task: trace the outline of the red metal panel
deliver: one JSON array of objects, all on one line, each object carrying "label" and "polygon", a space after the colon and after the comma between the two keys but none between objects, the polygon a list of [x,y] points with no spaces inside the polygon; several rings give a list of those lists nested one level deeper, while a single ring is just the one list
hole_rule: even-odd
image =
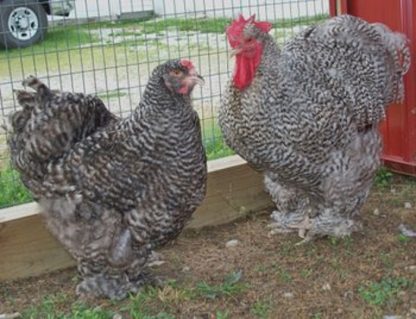
[{"label": "red metal panel", "polygon": [[346,13],[361,17],[370,22],[380,22],[386,24],[392,29],[406,34],[409,39],[413,63],[409,72],[405,77],[405,88],[406,92],[404,101],[400,104],[390,106],[387,113],[387,118],[381,126],[384,144],[383,157],[386,165],[399,172],[416,175],[416,33],[415,29],[416,25],[416,5],[413,0],[334,0],[330,0],[330,11],[333,16],[335,14]]}]

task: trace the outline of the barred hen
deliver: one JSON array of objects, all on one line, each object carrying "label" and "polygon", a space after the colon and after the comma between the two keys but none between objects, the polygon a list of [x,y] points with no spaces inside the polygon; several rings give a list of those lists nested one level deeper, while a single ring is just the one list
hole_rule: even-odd
[{"label": "barred hen", "polygon": [[236,59],[233,76],[226,89],[219,113],[219,121],[226,143],[256,169],[264,173],[266,187],[278,209],[272,213],[272,233],[298,230],[300,236],[306,241],[318,236],[330,235],[340,237],[360,228],[359,223],[354,220],[367,197],[376,171],[380,163],[381,142],[378,126],[385,115],[385,108],[393,102],[400,101],[403,96],[403,76],[410,66],[410,54],[405,37],[390,30],[382,24],[370,24],[356,17],[345,15],[327,20],[321,24],[309,27],[291,40],[280,50],[269,32],[273,26],[267,22],[257,22],[253,16],[246,20],[241,16],[229,26],[226,33]]},{"label": "barred hen", "polygon": [[35,89],[35,93],[20,91],[16,95],[23,109],[11,116],[12,131],[9,140],[13,165],[20,173],[25,184],[40,204],[49,229],[77,261],[79,272],[83,280],[76,288],[79,295],[105,296],[114,299],[124,298],[128,293],[136,291],[151,278],[146,271],[146,263],[152,250],[163,245],[177,237],[205,196],[207,171],[205,153],[202,144],[199,117],[192,107],[190,95],[195,85],[203,81],[189,60],[171,60],[155,68],[144,91],[143,99],[128,118],[120,119],[109,112],[99,98],[88,95],[57,92],[50,90],[36,78],[30,77],[23,83]]}]

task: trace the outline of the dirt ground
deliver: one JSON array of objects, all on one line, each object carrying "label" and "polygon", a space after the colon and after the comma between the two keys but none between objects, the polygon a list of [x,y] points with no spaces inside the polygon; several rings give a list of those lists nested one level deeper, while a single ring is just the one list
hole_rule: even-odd
[{"label": "dirt ground", "polygon": [[[360,218],[364,226],[363,231],[345,239],[326,238],[302,245],[296,246],[299,239],[296,234],[269,236],[267,226],[271,210],[257,213],[231,224],[194,231],[186,230],[177,241],[160,251],[167,262],[153,270],[169,282],[161,288],[147,288],[140,294],[121,302],[112,302],[105,300],[84,300],[89,307],[113,311],[118,314],[112,318],[312,318],[416,318],[416,239],[402,235],[397,227],[402,223],[416,230],[416,179],[394,175],[392,182],[382,179],[373,189],[370,199],[363,210]],[[77,279],[75,268],[34,278],[0,284],[0,313],[17,311],[21,312],[44,303],[46,298],[52,298],[56,308],[63,312],[68,311],[77,300],[74,291]],[[229,240],[238,240],[235,247],[225,247]]]}]

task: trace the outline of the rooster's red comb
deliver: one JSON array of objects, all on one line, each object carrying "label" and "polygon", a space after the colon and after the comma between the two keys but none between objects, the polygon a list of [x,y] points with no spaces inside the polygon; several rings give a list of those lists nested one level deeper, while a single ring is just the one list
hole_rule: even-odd
[{"label": "rooster's red comb", "polygon": [[263,32],[267,33],[271,30],[272,26],[273,25],[269,22],[265,21],[255,21],[255,14],[254,14],[247,19],[244,18],[242,14],[240,14],[239,17],[234,20],[228,28],[227,27],[226,33],[229,39],[239,37],[245,26],[250,23],[254,24],[254,26]]}]

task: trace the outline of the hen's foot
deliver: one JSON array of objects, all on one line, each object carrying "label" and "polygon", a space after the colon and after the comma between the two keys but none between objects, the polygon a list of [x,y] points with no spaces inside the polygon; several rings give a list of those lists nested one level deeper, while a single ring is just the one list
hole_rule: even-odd
[{"label": "hen's foot", "polygon": [[288,228],[296,230],[297,228],[299,237],[303,238],[303,239],[308,241],[310,240],[310,236],[308,236],[310,228],[311,230],[313,226],[313,220],[308,217],[310,216],[305,216],[304,219],[297,223],[288,225]]},{"label": "hen's foot", "polygon": [[160,281],[155,277],[145,273],[141,273],[133,278],[129,278],[124,274],[113,277],[108,277],[102,274],[97,275],[85,278],[82,282],[77,285],[76,290],[76,294],[82,298],[93,297],[103,297],[115,300],[120,300],[126,298],[129,293],[135,294],[140,291],[141,288],[146,285],[160,285]]},{"label": "hen's foot", "polygon": [[142,271],[138,276],[134,276],[130,275],[129,274],[130,282],[135,282],[143,286],[143,285],[147,285],[157,287],[161,287],[164,285],[164,281],[161,277],[157,276],[151,272],[146,271]]},{"label": "hen's foot", "polygon": [[304,217],[303,213],[285,213],[277,211],[273,211],[271,215],[273,222],[268,225],[268,228],[270,228],[270,233],[271,235],[285,233],[290,233],[296,231],[296,228],[290,226],[300,223],[304,218]]},{"label": "hen's foot", "polygon": [[166,263],[163,259],[163,255],[160,253],[153,251],[152,250],[150,254],[148,257],[146,264],[147,267],[157,267],[162,265]]}]

